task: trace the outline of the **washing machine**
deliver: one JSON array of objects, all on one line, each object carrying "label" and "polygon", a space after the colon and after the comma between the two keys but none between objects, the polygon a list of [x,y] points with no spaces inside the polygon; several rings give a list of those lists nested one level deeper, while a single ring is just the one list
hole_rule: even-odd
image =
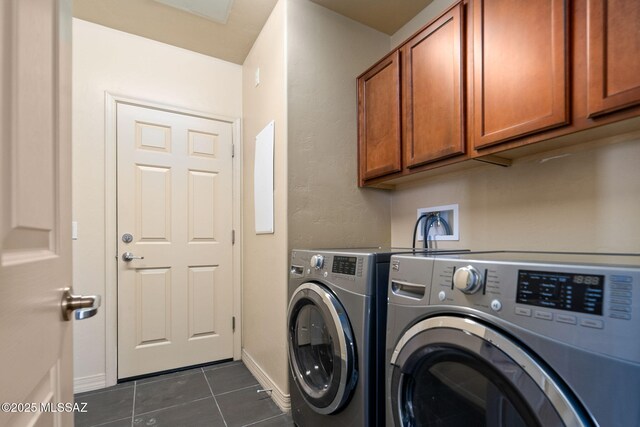
[{"label": "washing machine", "polygon": [[386,329],[386,304],[390,256],[395,253],[423,251],[410,249],[367,248],[363,249],[292,250],[289,286],[288,327],[288,342],[292,415],[294,422],[300,427],[335,426],[371,426],[384,425],[384,377],[385,355],[384,336]]},{"label": "washing machine", "polygon": [[492,426],[501,427],[538,426],[640,426],[640,257],[636,255],[615,255],[517,252],[489,252],[449,256],[392,256],[391,263],[387,332],[387,426]]}]

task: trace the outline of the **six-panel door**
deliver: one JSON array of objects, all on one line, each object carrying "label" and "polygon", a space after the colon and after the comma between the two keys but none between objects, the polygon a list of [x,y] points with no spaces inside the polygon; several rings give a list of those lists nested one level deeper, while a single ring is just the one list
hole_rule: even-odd
[{"label": "six-panel door", "polygon": [[[118,294],[118,378],[124,378],[233,357],[232,306],[232,123],[119,103],[117,109],[117,162]],[[130,252],[137,258],[127,262],[122,259],[123,252]],[[127,232],[134,237],[130,244],[121,238]]]}]

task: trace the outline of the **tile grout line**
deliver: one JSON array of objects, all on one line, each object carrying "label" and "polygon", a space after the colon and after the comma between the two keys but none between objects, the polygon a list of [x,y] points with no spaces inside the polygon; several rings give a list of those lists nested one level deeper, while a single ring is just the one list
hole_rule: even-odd
[{"label": "tile grout line", "polygon": [[204,372],[209,371],[224,369],[240,365],[242,364],[241,361],[230,361],[232,362],[227,362],[223,364],[219,364],[209,365],[201,368]]},{"label": "tile grout line", "polygon": [[[118,384],[114,386],[84,392],[74,393],[74,399],[76,399],[91,396],[98,394],[107,393],[134,387],[134,384],[140,382],[141,385],[150,384],[162,381],[164,381],[189,375],[194,375],[198,372],[189,372],[192,370],[180,371],[180,375],[175,375],[179,373],[169,373],[145,378],[138,380],[133,380]],[[215,365],[211,365],[201,368],[193,368],[205,372],[229,368],[241,364],[235,360],[233,362],[225,362],[229,364],[224,366]],[[171,375],[170,377],[164,378],[167,375]]]},{"label": "tile grout line", "polygon": [[221,393],[218,393],[217,396],[221,396],[239,391],[245,390],[256,387],[259,387],[260,385],[261,384],[257,383],[256,384],[232,390]]},{"label": "tile grout line", "polygon": [[201,398],[200,398],[190,401],[164,407],[141,413],[137,414],[140,416],[151,414],[151,413],[163,411],[169,409],[173,409],[182,406],[208,399],[212,396],[206,396]]},{"label": "tile grout line", "polygon": [[[161,411],[178,407],[195,402],[196,402],[210,398],[211,396],[202,397],[184,402],[158,408],[144,412],[138,413],[138,415],[147,415],[151,413]],[[201,371],[200,374],[204,376],[206,381],[206,374],[205,376],[200,367],[197,369]],[[193,372],[189,375],[197,376],[199,372]],[[147,382],[143,382],[142,387],[150,383]],[[165,380],[169,381],[175,379],[172,377]],[[182,378],[185,376],[178,376],[177,378]],[[134,419],[135,417],[135,408],[134,410]],[[209,387],[210,393],[212,388]],[[135,400],[134,405],[135,407]]]},{"label": "tile grout line", "polygon": [[134,381],[134,385],[133,400],[132,406],[131,425],[132,427],[134,426],[135,412],[135,403],[136,397],[137,381]]},{"label": "tile grout line", "polygon": [[157,383],[158,382],[171,380],[175,378],[180,378],[191,375],[197,375],[198,372],[191,372],[191,370],[187,370],[189,371],[184,371],[180,373],[172,373],[168,374],[160,375],[156,377],[150,377],[140,380],[135,380],[136,383],[142,380],[141,385]]},{"label": "tile grout line", "polygon": [[[157,382],[169,380],[174,378],[178,378],[190,375],[194,375],[198,373],[191,371],[199,370],[204,372],[217,370],[224,369],[238,365],[241,363],[237,363],[233,362],[225,362],[229,364],[224,366],[216,365],[209,365],[204,367],[191,369],[149,377],[133,381],[136,383],[142,380],[141,385],[151,384]],[[162,378],[166,376],[169,377]]]},{"label": "tile grout line", "polygon": [[[181,375],[175,375],[177,373],[170,373],[144,378],[140,380],[133,380],[121,383],[111,387],[82,392],[78,393],[74,393],[74,399],[92,396],[98,394],[107,393],[132,387],[137,383],[141,381],[141,385],[149,384],[157,382],[185,376],[195,374],[198,372],[193,372],[189,373],[190,369],[185,371],[180,371]],[[225,362],[224,365],[210,365],[200,368],[194,368],[205,372],[229,368],[241,364],[240,361],[231,361],[229,362]],[[166,378],[161,378],[167,375],[173,375],[173,376]]]},{"label": "tile grout line", "polygon": [[130,418],[126,417],[128,418],[120,418],[119,420],[115,420],[102,422],[99,424],[92,424],[88,427],[98,427],[105,426],[108,424],[114,423],[118,421],[128,420]]},{"label": "tile grout line", "polygon": [[100,424],[94,424],[89,427],[99,427],[104,426],[108,424],[116,422],[121,421],[128,419],[128,416],[127,418],[123,418],[116,420],[109,421],[98,423]]},{"label": "tile grout line", "polygon": [[222,419],[225,426],[226,427],[228,427],[227,423],[219,405],[215,396],[213,392],[210,384],[206,374],[205,375],[204,369],[201,368],[206,382],[208,386],[212,396],[220,414]]},{"label": "tile grout line", "polygon": [[102,423],[102,422],[99,424],[92,424],[88,427],[98,427],[105,426],[108,424],[114,423],[120,421],[128,420],[130,418],[128,417],[126,418],[121,418],[118,420],[106,421]]},{"label": "tile grout line", "polygon": [[[244,365],[241,361],[235,361],[223,366],[217,366],[213,367],[209,366],[194,369],[193,371],[185,371],[179,375],[175,375],[168,378],[151,381],[145,381],[140,384],[142,386],[163,381],[177,379],[192,375],[196,376],[199,373],[204,376],[209,390],[223,421],[225,427],[229,426],[223,414],[219,403],[212,389],[211,383],[206,373]],[[139,380],[134,380],[129,383],[120,387],[110,390],[96,390],[92,392],[88,392],[84,397],[90,397],[104,395],[114,392],[132,389],[132,413],[130,418],[121,418],[115,421],[123,421],[127,419],[131,419],[131,426],[135,426],[136,414],[135,410],[136,404],[137,387]],[[200,401],[210,397],[204,397],[192,401],[161,408],[151,411],[147,411],[137,415],[147,415],[157,411],[179,407],[185,404]],[[232,393],[252,389],[260,386],[259,382],[254,384],[221,393],[217,396],[222,396]],[[276,418],[281,415],[276,415],[259,421],[253,422],[246,425],[251,425],[274,418]],[[114,421],[103,422],[95,426],[103,426]]]},{"label": "tile grout line", "polygon": [[284,413],[283,413],[263,419],[243,425],[242,427],[247,427],[255,425],[261,423],[265,421],[271,420],[279,417],[283,417],[287,414]]}]

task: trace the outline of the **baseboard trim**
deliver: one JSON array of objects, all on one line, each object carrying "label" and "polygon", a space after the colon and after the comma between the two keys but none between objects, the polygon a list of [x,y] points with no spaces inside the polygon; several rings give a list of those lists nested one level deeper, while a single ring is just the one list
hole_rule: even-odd
[{"label": "baseboard trim", "polygon": [[271,398],[283,412],[290,412],[291,406],[290,395],[284,393],[256,362],[246,351],[245,349],[242,349],[242,359],[245,365],[258,381],[264,389],[272,389]]},{"label": "baseboard trim", "polygon": [[98,375],[85,376],[87,377],[74,378],[74,394],[84,392],[96,390],[101,389],[106,387],[106,374],[96,374]]}]

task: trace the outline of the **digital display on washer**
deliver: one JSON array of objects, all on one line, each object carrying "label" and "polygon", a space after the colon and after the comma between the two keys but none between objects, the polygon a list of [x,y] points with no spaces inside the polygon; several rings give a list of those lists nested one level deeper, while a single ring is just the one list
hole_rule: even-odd
[{"label": "digital display on washer", "polygon": [[332,268],[332,272],[341,274],[354,275],[356,274],[357,261],[357,257],[339,256],[334,256]]},{"label": "digital display on washer", "polygon": [[592,275],[565,273],[519,270],[518,277],[516,302],[536,306],[598,315],[602,315],[604,291],[604,275]]}]

